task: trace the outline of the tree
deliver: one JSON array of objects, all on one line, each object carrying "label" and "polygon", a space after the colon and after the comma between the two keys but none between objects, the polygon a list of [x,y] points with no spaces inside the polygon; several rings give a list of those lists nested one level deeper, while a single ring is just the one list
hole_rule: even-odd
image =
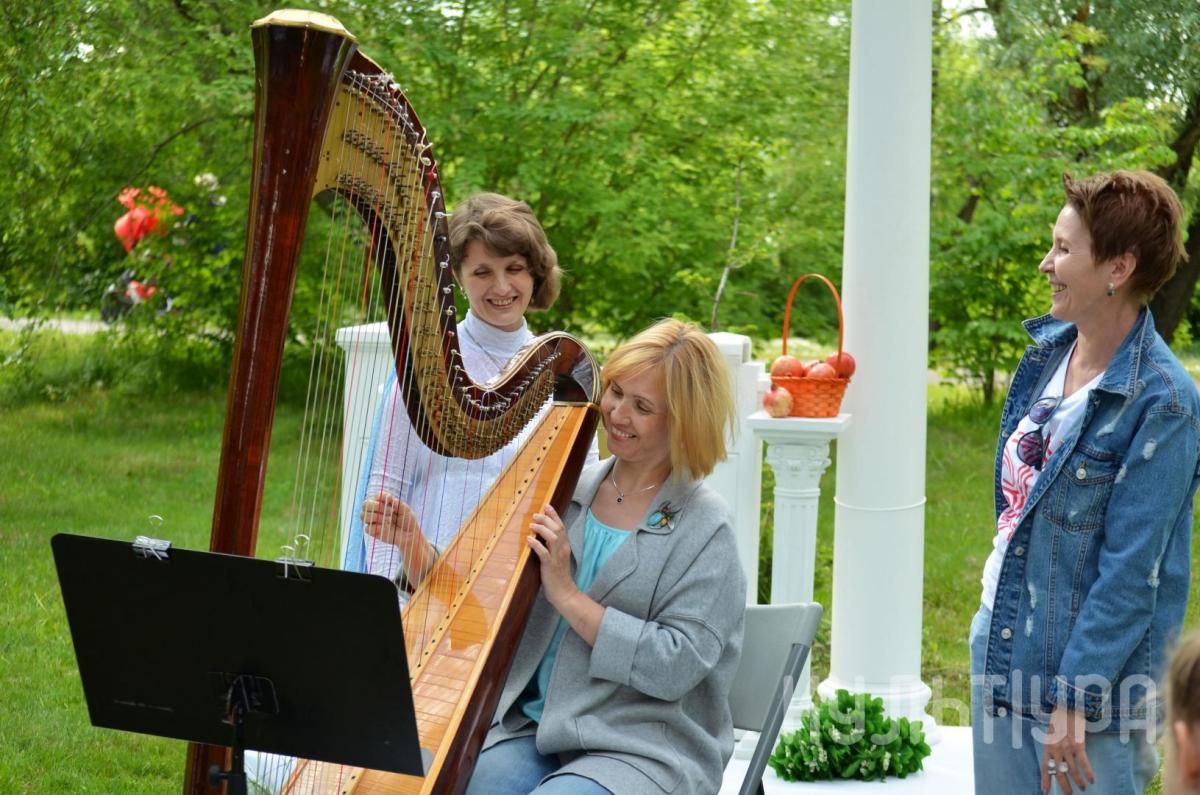
[{"label": "tree", "polygon": [[[1200,5],[1169,0],[1130,0],[1118,3],[1102,3],[1091,0],[988,0],[986,7],[996,29],[999,48],[993,61],[1026,67],[1053,67],[1064,79],[1041,95],[1047,120],[1058,128],[1111,129],[1115,114],[1118,124],[1142,126],[1142,143],[1127,140],[1129,158],[1115,157],[1125,166],[1153,169],[1171,184],[1190,207],[1195,202],[1196,182],[1192,177],[1192,164],[1200,134],[1200,44],[1193,33],[1200,28]],[[1152,302],[1158,331],[1170,341],[1193,302],[1200,265],[1200,215],[1192,213],[1187,230],[1189,259]],[[1075,150],[1065,150],[1077,172],[1100,170],[1115,152],[1111,142],[1099,136],[1075,141]]]},{"label": "tree", "polygon": [[[564,298],[542,325],[625,334],[666,313],[707,319],[721,274],[734,215],[739,218],[740,267],[723,294],[722,325],[768,332],[778,324],[780,294],[799,268],[837,272],[840,237],[849,0],[794,2],[735,0],[581,0],[460,3],[329,4],[371,57],[395,73],[428,127],[450,205],[475,190],[500,190],[528,200],[542,219],[569,272]],[[3,166],[21,175],[0,194],[0,221],[9,232],[0,243],[9,312],[42,296],[51,307],[87,304],[125,263],[110,226],[121,209],[114,199],[125,186],[163,186],[194,218],[180,238],[190,245],[174,252],[171,281],[194,326],[228,328],[231,310],[221,290],[234,292],[244,224],[235,211],[210,209],[208,192],[192,186],[202,172],[217,176],[231,208],[246,206],[254,78],[247,23],[269,11],[266,3],[191,0],[100,9],[81,0],[56,4],[5,8],[0,19],[10,45],[3,51],[5,115],[0,118]],[[741,162],[741,206],[733,201]]]},{"label": "tree", "polygon": [[1029,340],[1016,321],[1045,311],[1049,295],[1035,268],[1045,253],[1053,220],[1064,200],[1059,180],[1063,171],[1081,175],[1116,168],[1165,168],[1175,157],[1170,147],[1175,109],[1170,105],[1116,92],[1100,101],[1091,89],[1106,66],[1099,51],[1108,39],[1088,24],[1094,18],[1060,13],[1064,4],[1030,0],[1026,2],[990,2],[985,10],[995,26],[995,36],[960,36],[952,16],[943,14],[937,29],[931,319],[933,323],[934,361],[979,385],[986,403],[993,401],[996,375],[1012,370]]}]

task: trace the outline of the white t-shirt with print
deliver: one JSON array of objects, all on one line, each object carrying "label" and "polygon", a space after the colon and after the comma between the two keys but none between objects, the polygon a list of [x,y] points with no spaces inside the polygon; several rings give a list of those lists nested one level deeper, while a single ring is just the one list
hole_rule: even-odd
[{"label": "white t-shirt with print", "polygon": [[[1027,500],[1040,474],[1040,470],[1022,461],[1018,454],[1019,443],[1024,436],[1037,430],[1039,426],[1026,414],[1006,442],[1001,460],[1001,490],[1006,503],[998,518],[992,551],[985,564],[982,579],[982,604],[991,609],[994,602],[999,575],[1008,544],[1022,517]],[[1043,436],[1043,464],[1048,461],[1057,447],[1057,440],[1069,433],[1080,423],[1087,404],[1087,397],[1103,376],[1102,372],[1070,395],[1062,399],[1041,428]],[[1074,351],[1075,343],[1063,359],[1038,399],[1062,396],[1067,368]]]}]

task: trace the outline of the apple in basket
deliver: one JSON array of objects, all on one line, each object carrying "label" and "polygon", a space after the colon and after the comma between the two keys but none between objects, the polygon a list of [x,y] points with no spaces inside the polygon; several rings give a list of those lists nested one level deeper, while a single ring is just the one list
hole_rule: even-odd
[{"label": "apple in basket", "polygon": [[764,394],[763,401],[763,407],[769,416],[779,418],[789,416],[793,403],[792,396],[788,390],[782,387],[773,387]]},{"label": "apple in basket", "polygon": [[806,372],[805,365],[795,357],[785,354],[776,358],[772,363],[770,367],[770,375],[774,377],[803,377]]},{"label": "apple in basket", "polygon": [[825,361],[834,368],[838,376],[842,378],[848,378],[852,376],[856,368],[856,363],[854,357],[848,353],[844,351],[840,353],[836,352],[830,354]]},{"label": "apple in basket", "polygon": [[839,378],[838,373],[833,366],[826,362],[818,362],[808,369],[807,377],[811,379],[820,379],[825,380]]}]

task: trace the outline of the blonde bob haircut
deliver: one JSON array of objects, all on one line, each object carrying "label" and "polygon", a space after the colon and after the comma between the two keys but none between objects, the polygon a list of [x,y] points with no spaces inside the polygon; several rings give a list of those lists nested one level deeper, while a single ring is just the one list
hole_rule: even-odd
[{"label": "blonde bob haircut", "polygon": [[734,428],[734,401],[726,365],[715,344],[696,325],[672,319],[664,319],[644,330],[617,348],[608,358],[603,370],[603,385],[606,390],[611,382],[638,376],[653,368],[660,370],[667,402],[670,454],[673,478],[685,473],[694,480],[710,474],[717,463],[726,458],[726,427]]}]

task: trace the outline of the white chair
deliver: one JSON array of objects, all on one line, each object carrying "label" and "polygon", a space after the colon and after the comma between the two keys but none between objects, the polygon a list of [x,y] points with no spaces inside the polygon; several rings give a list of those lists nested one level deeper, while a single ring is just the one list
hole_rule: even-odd
[{"label": "white chair", "polygon": [[772,605],[748,605],[746,609],[743,654],[729,697],[734,726],[739,729],[761,732],[738,795],[763,795],[762,779],[799,677],[804,667],[823,612],[822,606],[816,602]]}]

